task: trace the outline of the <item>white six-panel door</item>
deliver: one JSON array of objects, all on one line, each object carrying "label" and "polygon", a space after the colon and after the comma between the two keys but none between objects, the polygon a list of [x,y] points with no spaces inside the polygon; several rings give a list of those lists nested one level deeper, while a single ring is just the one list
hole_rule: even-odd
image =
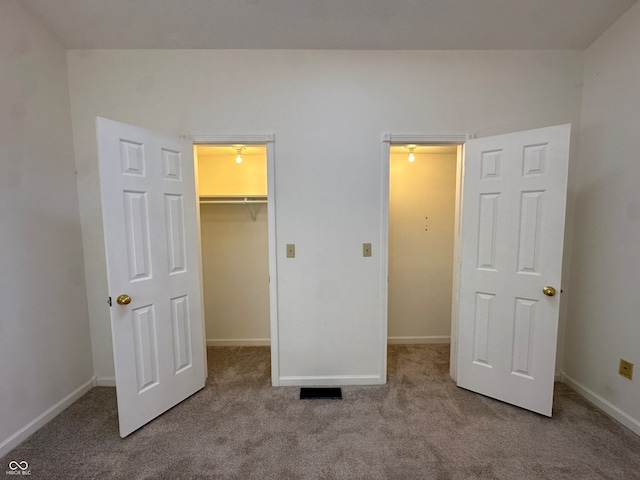
[{"label": "white six-panel door", "polygon": [[[97,129],[104,230],[105,236],[109,295],[113,303],[110,308],[115,367],[120,435],[124,437],[205,386],[206,370],[203,324],[202,298],[193,154],[193,147],[191,142],[98,117]],[[123,294],[131,298],[128,304],[126,298],[116,301]]]},{"label": "white six-panel door", "polygon": [[[551,416],[556,353],[565,212],[570,124],[466,141],[462,201],[461,252],[458,335],[457,380],[459,386],[545,415]],[[544,287],[553,287],[557,293],[548,290],[543,294]]]}]

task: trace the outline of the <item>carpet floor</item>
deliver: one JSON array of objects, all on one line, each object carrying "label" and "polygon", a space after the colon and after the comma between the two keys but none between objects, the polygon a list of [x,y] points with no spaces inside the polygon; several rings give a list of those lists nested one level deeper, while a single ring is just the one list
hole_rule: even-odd
[{"label": "carpet floor", "polygon": [[389,347],[387,385],[342,387],[343,400],[299,400],[299,387],[270,387],[269,347],[208,347],[209,377],[205,388],[125,439],[119,438],[115,388],[96,387],[2,459],[5,465],[12,461],[28,461],[32,478],[55,479],[413,479],[536,479],[640,479],[640,437],[599,411],[562,383],[555,386],[553,418],[544,417],[458,388],[448,375],[448,345],[401,345]]}]

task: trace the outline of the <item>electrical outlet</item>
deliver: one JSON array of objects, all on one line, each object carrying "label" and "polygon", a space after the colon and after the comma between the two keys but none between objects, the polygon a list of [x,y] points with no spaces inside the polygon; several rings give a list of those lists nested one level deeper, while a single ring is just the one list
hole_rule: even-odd
[{"label": "electrical outlet", "polygon": [[619,374],[631,380],[633,376],[633,366],[634,364],[630,362],[620,358]]},{"label": "electrical outlet", "polygon": [[286,257],[289,258],[295,258],[295,244],[287,244],[286,247]]},{"label": "electrical outlet", "polygon": [[371,257],[372,255],[372,250],[371,243],[363,243],[363,257]]}]

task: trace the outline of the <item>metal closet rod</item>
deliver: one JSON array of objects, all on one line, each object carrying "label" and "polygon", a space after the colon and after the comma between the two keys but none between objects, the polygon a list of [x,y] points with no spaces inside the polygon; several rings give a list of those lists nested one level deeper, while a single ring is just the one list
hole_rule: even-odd
[{"label": "metal closet rod", "polygon": [[203,204],[265,204],[268,202],[266,196],[200,196],[200,203]]}]

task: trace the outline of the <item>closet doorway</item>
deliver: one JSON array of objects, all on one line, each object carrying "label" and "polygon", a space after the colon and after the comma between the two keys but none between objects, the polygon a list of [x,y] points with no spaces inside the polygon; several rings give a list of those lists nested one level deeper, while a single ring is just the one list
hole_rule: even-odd
[{"label": "closet doorway", "polygon": [[404,145],[391,145],[389,159],[388,288],[388,344],[410,344],[449,343],[451,339],[453,282],[457,184],[458,145],[429,145],[408,144]]},{"label": "closet doorway", "polygon": [[194,146],[197,165],[198,191],[200,203],[200,215],[205,327],[207,346],[269,346],[271,337],[270,306],[270,286],[269,217],[272,213],[269,208],[267,146],[254,144],[199,144]]}]

